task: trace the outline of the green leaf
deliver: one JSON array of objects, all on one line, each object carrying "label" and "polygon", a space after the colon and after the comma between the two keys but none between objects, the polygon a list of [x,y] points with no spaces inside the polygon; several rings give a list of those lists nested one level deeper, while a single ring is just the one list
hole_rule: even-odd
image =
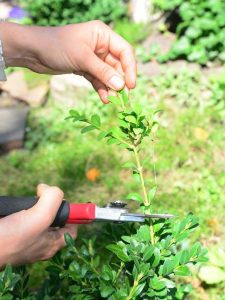
[{"label": "green leaf", "polygon": [[198,255],[201,249],[201,244],[198,242],[196,242],[192,247],[190,250],[190,253],[191,257],[194,257]]},{"label": "green leaf", "polygon": [[101,282],[99,288],[101,295],[103,298],[107,298],[114,292],[114,288],[108,284],[106,284],[103,282]]},{"label": "green leaf", "polygon": [[127,162],[123,164],[122,167],[123,168],[132,168],[132,169],[136,168],[136,165],[132,162]]},{"label": "green leaf", "polygon": [[131,123],[136,124],[137,124],[137,120],[133,115],[129,115],[125,117],[125,120]]},{"label": "green leaf", "polygon": [[64,236],[65,241],[67,245],[67,246],[72,247],[74,246],[74,241],[70,234],[69,233],[65,233]]},{"label": "green leaf", "polygon": [[166,285],[164,281],[160,280],[159,278],[155,276],[154,278],[150,279],[150,284],[153,289],[158,291],[164,289],[165,289]]},{"label": "green leaf", "polygon": [[97,138],[99,139],[97,140],[102,140],[104,138],[108,135],[108,132],[107,131],[104,131],[100,132]]},{"label": "green leaf", "polygon": [[144,252],[143,259],[144,261],[148,261],[152,256],[154,251],[154,248],[150,246],[149,246],[147,250]]},{"label": "green leaf", "polygon": [[108,98],[107,99],[112,103],[116,105],[120,105],[121,104],[120,99],[116,96],[108,96]]},{"label": "green leaf", "polygon": [[173,272],[175,264],[173,260],[171,259],[166,259],[163,264],[162,273],[163,276],[165,276]]},{"label": "green leaf", "polygon": [[130,260],[125,248],[125,247],[118,243],[119,244],[111,244],[106,246],[106,248],[112,252],[121,260],[125,262],[128,262]]},{"label": "green leaf", "polygon": [[69,112],[70,116],[75,117],[79,116],[80,115],[79,112],[73,109],[69,110]]},{"label": "green leaf", "polygon": [[150,260],[151,265],[153,268],[157,266],[158,266],[158,265],[160,261],[160,250],[157,248],[155,248],[154,251],[154,253]]},{"label": "green leaf", "polygon": [[125,135],[121,129],[117,127],[113,127],[112,129],[111,127],[111,132],[113,136],[113,137],[117,138],[121,138],[120,139],[125,137]]},{"label": "green leaf", "polygon": [[[73,273],[79,274],[80,272],[80,264],[79,266],[78,262],[74,261],[73,260],[69,266],[69,271]],[[59,270],[58,271],[59,273]]]},{"label": "green leaf", "polygon": [[125,121],[120,119],[121,120],[118,120],[119,127],[120,126],[125,128],[129,128],[129,123]]},{"label": "green leaf", "polygon": [[133,298],[131,299],[135,299],[138,295],[140,295],[144,288],[146,284],[144,281],[143,283],[139,284],[135,289],[133,295],[132,294]]},{"label": "green leaf", "polygon": [[142,113],[142,105],[138,102],[134,104],[133,108],[136,114],[139,115]]},{"label": "green leaf", "polygon": [[187,31],[186,32],[186,36],[187,36],[192,39],[195,39],[200,36],[202,32],[199,28],[195,27],[188,27]]},{"label": "green leaf", "polygon": [[140,241],[142,241],[149,242],[150,240],[150,227],[147,225],[143,225],[137,230],[137,234],[136,235]]},{"label": "green leaf", "polygon": [[184,264],[188,263],[191,257],[190,252],[188,250],[184,250],[181,252],[180,263],[180,264]]},{"label": "green leaf", "polygon": [[134,128],[133,130],[136,135],[138,135],[142,133],[143,133],[143,129],[139,128]]},{"label": "green leaf", "polygon": [[107,281],[112,281],[113,279],[113,273],[114,271],[110,268],[111,267],[107,265],[103,265],[101,275],[102,278]]},{"label": "green leaf", "polygon": [[118,143],[118,140],[114,138],[109,138],[107,142],[108,145],[110,145]]},{"label": "green leaf", "polygon": [[214,266],[206,265],[201,267],[198,276],[199,274],[200,279],[208,284],[217,284],[221,282],[225,281],[225,270],[221,268]]},{"label": "green leaf", "polygon": [[89,125],[89,126],[82,128],[81,133],[83,134],[96,129],[96,127],[92,125]]},{"label": "green leaf", "polygon": [[96,114],[92,116],[91,119],[91,124],[96,127],[100,127],[101,125],[100,117]]},{"label": "green leaf", "polygon": [[148,200],[151,201],[154,199],[157,189],[156,185],[155,187],[151,188],[148,193]]},{"label": "green leaf", "polygon": [[131,193],[125,198],[128,200],[134,200],[140,202],[144,201],[143,200],[140,194],[136,193]]},{"label": "green leaf", "polygon": [[188,267],[186,266],[178,266],[180,267],[176,268],[175,273],[174,271],[175,275],[182,276],[190,276],[191,274],[191,273]]},{"label": "green leaf", "polygon": [[86,116],[80,116],[82,115],[75,117],[71,117],[73,122],[84,121],[82,122],[87,122],[86,118],[84,117]]},{"label": "green leaf", "polygon": [[141,178],[139,173],[135,172],[133,172],[133,176],[136,182],[140,183],[141,182]]},{"label": "green leaf", "polygon": [[167,289],[161,289],[163,290],[155,291],[155,295],[156,295],[158,299],[158,296],[160,300],[163,299],[167,300],[165,299],[167,299],[166,295],[167,297]]},{"label": "green leaf", "polygon": [[181,38],[174,43],[171,49],[171,53],[175,55],[175,57],[174,58],[180,55],[186,54],[187,56],[191,51],[191,46],[188,38],[184,37]]},{"label": "green leaf", "polygon": [[99,256],[95,256],[95,258],[93,260],[93,265],[96,269],[99,265],[100,261],[100,257]]},{"label": "green leaf", "polygon": [[124,88],[123,90],[122,90],[118,92],[121,96],[124,104],[125,106],[127,104],[129,99],[127,94]]}]

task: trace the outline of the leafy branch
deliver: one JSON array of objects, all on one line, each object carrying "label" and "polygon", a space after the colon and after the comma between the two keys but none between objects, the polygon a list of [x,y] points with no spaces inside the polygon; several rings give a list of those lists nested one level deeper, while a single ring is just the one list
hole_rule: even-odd
[{"label": "leafy branch", "polygon": [[[90,120],[85,116],[74,110],[70,110],[70,116],[66,119],[71,119],[75,122],[83,122],[85,126],[82,128],[81,132],[84,133],[94,130],[100,131],[98,137],[99,139],[106,138],[109,145],[114,144],[125,148],[129,151],[133,152],[136,164],[130,163],[125,166],[131,168],[134,176],[140,183],[143,195],[141,196],[137,193],[132,193],[127,196],[128,199],[139,201],[144,210],[145,213],[151,213],[151,203],[154,197],[156,190],[155,186],[147,193],[146,183],[140,157],[141,147],[144,139],[150,135],[157,123],[154,119],[154,113],[149,116],[143,114],[140,104],[133,107],[129,104],[127,93],[123,90],[118,92],[117,96],[109,96],[110,102],[114,104],[118,110],[117,113],[117,124],[106,130],[103,128],[100,117],[96,114],[91,117]],[[154,231],[151,223],[150,228],[151,241],[154,245]]]}]

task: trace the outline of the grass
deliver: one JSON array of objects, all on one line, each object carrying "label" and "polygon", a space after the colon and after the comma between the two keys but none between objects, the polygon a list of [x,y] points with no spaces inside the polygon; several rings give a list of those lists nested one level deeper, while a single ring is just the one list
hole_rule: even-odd
[{"label": "grass", "polygon": [[[202,108],[202,100],[195,95],[210,88],[199,74],[186,76],[181,72],[184,82],[178,77],[167,72],[163,75],[150,81],[143,77],[139,77],[139,82],[136,90],[131,97],[142,103],[148,109],[163,108],[163,112],[160,116],[159,121],[161,125],[153,141],[148,148],[148,159],[145,166],[146,172],[150,174],[152,184],[157,183],[158,188],[156,198],[154,202],[154,210],[158,212],[169,212],[181,217],[191,211],[200,217],[201,226],[195,237],[210,245],[216,236],[222,242],[225,234],[225,221],[222,213],[225,208],[225,170],[224,159],[225,155],[224,122],[220,111],[208,102]],[[106,146],[104,142],[97,142],[95,134],[81,135],[79,129],[69,121],[64,121],[68,113],[49,102],[44,108],[32,109],[28,122],[25,148],[0,157],[0,177],[1,181],[0,194],[13,195],[35,195],[35,187],[40,182],[59,186],[64,190],[66,198],[76,202],[92,201],[101,204],[117,199],[122,199],[129,193],[136,190],[137,185],[128,172],[120,167],[122,161],[126,161],[126,153],[122,151],[118,153],[113,146]],[[81,101],[80,110],[84,110],[88,113],[99,112],[107,122],[113,122],[113,111],[111,106],[103,106],[93,92],[87,105]],[[96,181],[92,182],[87,179],[86,172],[91,168],[95,168],[100,171],[100,176]],[[207,290],[212,300],[223,291],[214,287]],[[185,94],[185,90],[189,93],[187,98],[183,102],[180,95]],[[197,294],[191,299],[202,299]],[[39,267],[35,264],[34,269]],[[136,97],[141,94],[141,98]]]}]

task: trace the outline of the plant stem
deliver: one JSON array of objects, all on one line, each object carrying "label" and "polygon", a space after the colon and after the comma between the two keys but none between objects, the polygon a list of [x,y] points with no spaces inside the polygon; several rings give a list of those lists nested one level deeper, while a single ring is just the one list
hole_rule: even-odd
[{"label": "plant stem", "polygon": [[129,294],[127,298],[125,299],[128,300],[132,300],[133,294],[135,290],[139,283],[139,280],[134,280],[134,282]]},{"label": "plant stem", "polygon": [[117,94],[119,98],[121,103],[121,107],[124,112],[125,110],[125,108],[122,96],[120,93],[117,93]]},{"label": "plant stem", "polygon": [[114,280],[113,281],[114,284],[117,280],[119,276],[123,269],[124,265],[124,263],[121,263],[120,267],[118,271]]},{"label": "plant stem", "polygon": [[87,265],[89,265],[93,272],[99,277],[100,274],[99,273],[91,263],[81,256],[79,254],[77,250],[75,250],[75,252],[78,258],[82,261]]},{"label": "plant stem", "polygon": [[[144,199],[143,204],[144,202],[145,207],[148,207],[151,205],[150,201],[149,201],[147,193],[144,179],[143,168],[141,165],[139,156],[137,147],[134,145],[133,144],[133,148],[136,161],[137,165],[137,169],[139,173],[140,177],[141,183]],[[151,243],[154,244],[155,242],[154,234],[154,230],[152,222],[150,224],[150,233]],[[148,208],[148,211],[147,209],[146,213],[150,213],[150,209]]]},{"label": "plant stem", "polygon": [[141,183],[144,199],[144,204],[145,206],[149,206],[150,204],[148,198],[146,189],[144,180],[143,171],[143,167],[141,165],[139,157],[137,148],[135,147],[137,146],[133,146],[134,153],[137,165],[137,169],[139,173],[140,177]]}]

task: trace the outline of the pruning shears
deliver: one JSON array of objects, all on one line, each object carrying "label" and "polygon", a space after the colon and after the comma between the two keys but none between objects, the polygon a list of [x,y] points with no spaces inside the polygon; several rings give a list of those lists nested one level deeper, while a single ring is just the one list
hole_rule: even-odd
[{"label": "pruning shears", "polygon": [[[119,201],[115,201],[111,203],[104,207],[100,207],[93,203],[78,203],[80,204],[70,203],[64,199],[58,211],[54,221],[50,227],[62,227],[66,224],[88,224],[96,221],[109,222],[121,223],[126,222],[144,222],[148,218],[160,218],[165,219],[174,217],[174,215],[168,214],[153,214],[131,213],[129,211],[126,207],[126,203]],[[39,199],[35,197],[22,197],[0,196],[0,217],[4,217],[17,212],[28,209],[35,205]]]}]

